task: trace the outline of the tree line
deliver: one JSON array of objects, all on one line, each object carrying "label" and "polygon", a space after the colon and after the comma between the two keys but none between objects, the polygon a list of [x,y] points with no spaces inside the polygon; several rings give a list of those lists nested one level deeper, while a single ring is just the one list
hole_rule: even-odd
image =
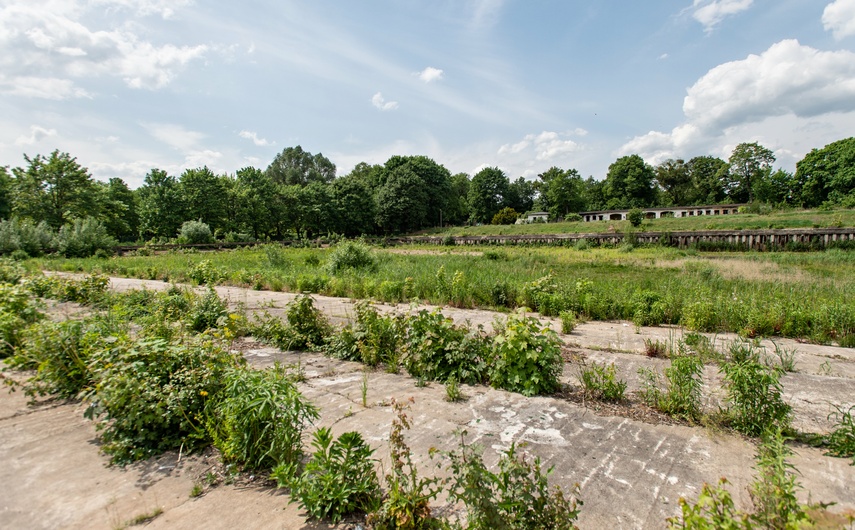
[{"label": "tree line", "polygon": [[394,156],[381,165],[359,164],[349,173],[337,178],[335,165],[320,153],[312,154],[299,146],[284,148],[264,170],[249,166],[230,174],[217,174],[206,167],[188,169],[176,176],[154,168],[145,177],[143,185],[133,191],[120,177],[98,182],[71,154],[55,151],[48,155],[25,156],[23,167],[0,167],[0,219],[44,226],[56,231],[78,219],[96,220],[116,241],[165,240],[176,237],[184,221],[202,221],[218,238],[257,240],[316,236],[329,233],[348,235],[408,233],[431,227],[471,223],[510,222],[526,211],[547,211],[551,219],[568,218],[581,211],[668,206],[755,202],[802,207],[833,205],[855,208],[855,138],[846,138],[810,152],[797,165],[795,173],[773,168],[775,157],[771,150],[757,143],[739,143],[727,161],[713,156],[698,156],[689,160],[671,159],[653,167],[637,155],[621,156],[610,166],[604,180],[583,179],[576,169],[549,168],[534,180],[512,179],[498,167],[487,167],[470,176],[464,173],[454,174],[427,156]]}]

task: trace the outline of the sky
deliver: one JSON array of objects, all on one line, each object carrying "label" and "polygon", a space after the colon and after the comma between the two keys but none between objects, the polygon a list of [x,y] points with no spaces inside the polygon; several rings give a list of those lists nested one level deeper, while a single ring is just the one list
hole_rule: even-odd
[{"label": "sky", "polygon": [[778,166],[791,171],[807,151],[855,135],[855,0],[358,0],[242,0],[0,0],[0,166],[25,166],[24,156],[47,155],[55,149],[70,153],[100,181],[118,176],[136,188],[153,167],[177,176],[185,169],[206,166],[221,174],[248,166],[265,168],[282,149],[294,146],[328,157],[344,176],[359,162],[383,164],[392,155],[427,155],[453,172],[475,173],[483,167],[498,166],[510,177],[534,178],[554,165],[602,180],[617,157],[637,153],[654,166],[667,159],[709,155],[727,158],[739,142],[758,142],[774,151]]}]

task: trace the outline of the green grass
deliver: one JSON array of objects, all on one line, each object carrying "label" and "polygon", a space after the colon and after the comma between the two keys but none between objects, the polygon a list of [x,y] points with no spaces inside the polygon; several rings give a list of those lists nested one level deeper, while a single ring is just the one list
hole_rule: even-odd
[{"label": "green grass", "polygon": [[[153,256],[130,256],[107,259],[43,259],[32,264],[53,270],[99,272],[113,275],[190,282],[190,272],[203,261],[221,273],[225,283],[262,289],[312,293],[355,298],[372,298],[389,302],[417,301],[458,306],[508,309],[525,305],[550,315],[569,310],[583,317],[596,320],[641,318],[648,323],[679,323],[700,331],[736,331],[749,336],[764,335],[803,337],[819,342],[855,343],[855,252],[836,249],[810,253],[709,253],[660,247],[584,249],[541,247],[507,247],[498,252],[480,254],[469,249],[412,245],[392,250],[374,248],[377,266],[369,270],[348,270],[331,276],[325,266],[330,249],[286,249],[285,260],[272,265],[262,250],[251,248],[209,253],[169,253]],[[549,276],[537,286],[534,281]]]},{"label": "green grass", "polygon": [[766,214],[743,214],[678,218],[646,219],[640,228],[633,229],[628,221],[565,222],[555,223],[538,223],[519,225],[488,225],[468,227],[456,227],[449,229],[434,229],[419,233],[419,235],[443,235],[450,234],[456,236],[507,235],[581,233],[597,233],[613,231],[624,232],[631,230],[639,231],[664,232],[714,230],[730,230],[804,228],[855,227],[855,209],[842,209],[840,210],[791,210]]}]

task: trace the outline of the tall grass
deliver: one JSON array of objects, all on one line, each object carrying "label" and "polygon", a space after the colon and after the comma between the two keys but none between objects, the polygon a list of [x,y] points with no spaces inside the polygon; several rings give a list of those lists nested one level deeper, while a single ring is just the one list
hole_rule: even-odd
[{"label": "tall grass", "polygon": [[189,253],[173,252],[155,256],[128,256],[109,259],[46,259],[33,262],[45,267],[68,271],[93,271],[122,276],[186,281],[203,260],[224,275],[224,283],[249,287],[396,302],[414,301],[468,307],[512,308],[526,306],[551,316],[566,310],[592,320],[628,319],[647,325],[674,323],[701,332],[733,331],[749,336],[773,336],[802,337],[825,343],[855,344],[855,254],[850,251],[832,250],[814,253],[717,253],[713,255],[667,248],[637,248],[628,254],[617,249],[523,248],[502,248],[501,259],[492,259],[495,253],[455,252],[443,247],[404,247],[405,253],[375,250],[376,268],[344,269],[332,274],[328,266],[330,249],[286,249],[288,267],[272,266],[264,250],[251,248],[213,253]]}]

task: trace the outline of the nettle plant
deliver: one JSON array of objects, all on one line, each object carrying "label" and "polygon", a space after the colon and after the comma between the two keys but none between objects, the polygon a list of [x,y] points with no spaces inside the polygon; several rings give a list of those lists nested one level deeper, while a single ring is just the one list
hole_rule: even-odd
[{"label": "nettle plant", "polygon": [[521,310],[508,317],[501,331],[494,337],[492,352],[493,361],[490,371],[491,383],[493,387],[521,393],[526,396],[552,393],[559,388],[559,379],[563,365],[560,348],[560,340],[555,332],[548,326],[542,326],[536,318],[527,315]]}]

